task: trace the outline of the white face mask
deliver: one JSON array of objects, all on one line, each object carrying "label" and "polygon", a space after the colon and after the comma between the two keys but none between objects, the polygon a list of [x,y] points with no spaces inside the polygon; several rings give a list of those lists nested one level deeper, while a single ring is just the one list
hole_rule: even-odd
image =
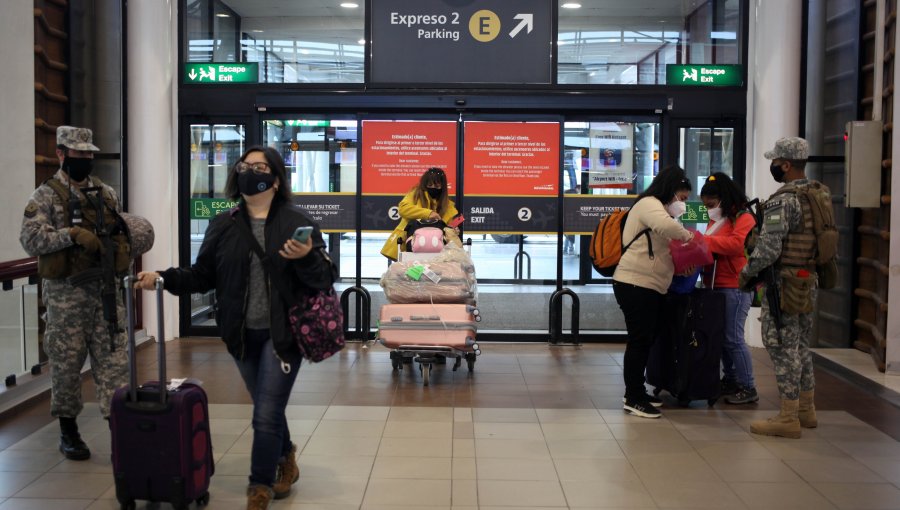
[{"label": "white face mask", "polygon": [[670,216],[677,219],[683,215],[686,211],[686,203],[680,200],[676,200],[666,206],[666,210]]},{"label": "white face mask", "polygon": [[723,216],[722,207],[716,207],[714,208],[708,209],[707,213],[710,219],[715,222],[718,222],[722,220]]}]

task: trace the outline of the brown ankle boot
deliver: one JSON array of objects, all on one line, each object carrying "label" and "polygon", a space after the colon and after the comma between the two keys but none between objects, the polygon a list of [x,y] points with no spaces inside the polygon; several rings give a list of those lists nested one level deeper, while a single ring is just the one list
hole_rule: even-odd
[{"label": "brown ankle boot", "polygon": [[289,452],[282,461],[279,462],[276,474],[276,479],[273,487],[275,499],[281,499],[287,497],[290,493],[292,484],[296,483],[299,478],[299,467],[296,461],[296,445],[294,444]]},{"label": "brown ankle boot", "polygon": [[817,428],[817,418],[814,403],[814,390],[810,390],[808,391],[801,391],[799,395],[799,411],[798,416],[801,427],[806,428]]},{"label": "brown ankle boot", "polygon": [[752,422],[750,429],[752,433],[761,435],[776,436],[797,439],[801,438],[801,428],[798,416],[799,408],[799,400],[789,400],[781,399],[781,411],[777,416],[761,421]]},{"label": "brown ankle boot", "polygon": [[264,485],[250,485],[247,490],[247,505],[246,510],[267,510],[274,496],[272,488]]}]

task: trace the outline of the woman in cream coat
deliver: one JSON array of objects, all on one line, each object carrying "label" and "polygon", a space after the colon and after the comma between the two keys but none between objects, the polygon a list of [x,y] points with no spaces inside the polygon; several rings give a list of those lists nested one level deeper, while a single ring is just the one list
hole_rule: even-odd
[{"label": "woman in cream coat", "polygon": [[[638,237],[622,256],[613,276],[613,288],[616,299],[624,315],[628,337],[625,351],[623,372],[625,385],[624,410],[640,417],[659,418],[661,400],[648,394],[644,386],[644,376],[650,349],[657,335],[666,293],[674,275],[674,266],[669,249],[669,240],[689,241],[693,234],[675,220],[684,213],[686,200],[692,188],[682,169],[672,165],[661,171],[646,190],[639,196],[629,212],[622,234],[622,239],[625,244]],[[649,228],[649,236],[641,233]]]}]

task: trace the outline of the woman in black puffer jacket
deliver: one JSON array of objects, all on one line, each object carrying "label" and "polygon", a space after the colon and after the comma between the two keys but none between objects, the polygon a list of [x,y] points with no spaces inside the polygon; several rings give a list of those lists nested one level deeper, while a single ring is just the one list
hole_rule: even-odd
[{"label": "woman in black puffer jacket", "polygon": [[[300,474],[295,460],[296,448],[291,442],[285,414],[285,409],[300,365],[301,355],[290,334],[287,317],[288,304],[271,282],[275,277],[286,283],[294,296],[331,287],[335,274],[334,266],[324,250],[324,242],[317,225],[293,204],[282,157],[276,150],[266,147],[250,147],[230,171],[225,192],[240,203],[230,211],[219,215],[210,222],[195,263],[187,268],[170,268],[164,271],[139,273],[136,287],[153,289],[156,278],[162,276],[166,290],[179,295],[206,292],[215,288],[217,309],[216,318],[222,338],[237,364],[254,404],[250,484],[248,490],[248,508],[267,508],[271,499],[286,497]],[[291,238],[296,228],[302,226],[313,226],[312,234],[303,244]],[[267,269],[252,249],[251,232],[263,249],[270,264]]]}]

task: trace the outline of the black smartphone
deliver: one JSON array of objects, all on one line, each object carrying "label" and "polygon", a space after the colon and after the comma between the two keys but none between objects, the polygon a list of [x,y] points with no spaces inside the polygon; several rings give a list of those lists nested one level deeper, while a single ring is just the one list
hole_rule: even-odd
[{"label": "black smartphone", "polygon": [[292,239],[300,243],[306,243],[310,236],[313,230],[313,226],[301,226],[296,229],[292,235]]}]

